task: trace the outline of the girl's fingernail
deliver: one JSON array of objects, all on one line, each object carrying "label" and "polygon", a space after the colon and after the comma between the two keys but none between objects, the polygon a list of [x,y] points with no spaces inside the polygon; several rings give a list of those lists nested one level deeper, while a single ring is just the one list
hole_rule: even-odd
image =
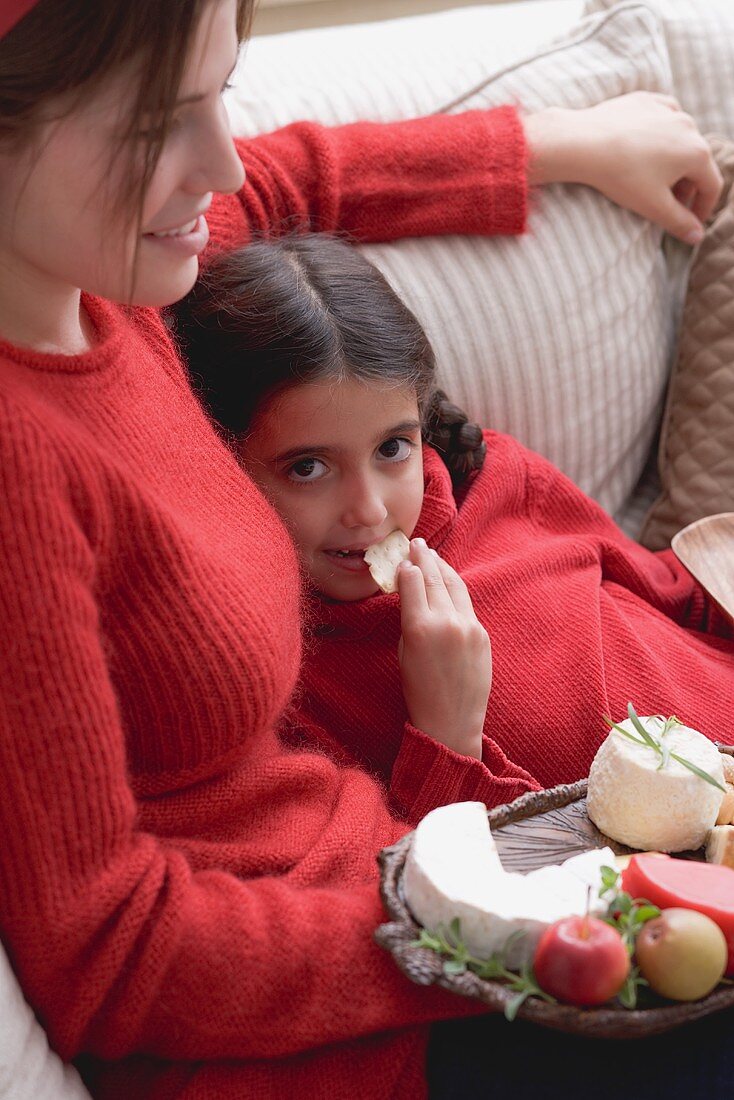
[{"label": "girl's fingernail", "polygon": [[412,540],[415,546],[422,547],[420,548],[427,546],[425,539],[419,537]]},{"label": "girl's fingernail", "polygon": [[703,228],[695,228],[688,233],[685,240],[689,245],[694,246],[698,244],[702,241],[704,234]]}]

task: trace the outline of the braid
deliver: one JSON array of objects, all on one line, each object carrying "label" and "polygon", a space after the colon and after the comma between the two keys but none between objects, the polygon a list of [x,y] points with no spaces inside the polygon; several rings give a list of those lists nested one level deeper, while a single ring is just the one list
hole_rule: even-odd
[{"label": "braid", "polygon": [[486,448],[481,427],[477,424],[469,422],[468,415],[451,402],[442,390],[434,389],[429,397],[424,418],[423,438],[439,452],[450,472],[454,488],[458,488],[474,473],[481,469],[486,455]]}]

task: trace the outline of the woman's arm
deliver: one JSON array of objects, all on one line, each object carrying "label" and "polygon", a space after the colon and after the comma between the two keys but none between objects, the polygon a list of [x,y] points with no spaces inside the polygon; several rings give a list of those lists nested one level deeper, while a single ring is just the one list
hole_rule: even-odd
[{"label": "woman's arm", "polygon": [[490,809],[513,800],[528,791],[541,790],[541,785],[524,769],[510,761],[497,743],[487,735],[482,736],[482,759],[460,755],[406,722],[400,748],[391,775],[389,794],[393,808],[414,826],[434,807],[462,801],[481,801]]},{"label": "woman's arm", "polygon": [[297,122],[273,133],[237,142],[248,177],[238,196],[217,196],[210,217],[214,247],[236,247],[254,235],[277,235],[298,229],[348,233],[361,241],[386,241],[403,237],[452,234],[519,234],[526,226],[528,186],[558,182],[583,183],[692,244],[697,241],[721,191],[722,179],[707,145],[692,120],[671,97],[639,91],[580,110],[549,108],[520,118],[514,108],[506,107],[388,123],[357,123],[336,127]]},{"label": "woman's arm", "polygon": [[[399,747],[386,788],[386,795],[395,815],[413,827],[429,812],[436,807],[462,801],[481,801],[489,808],[512,801],[528,791],[541,789],[540,784],[524,769],[510,761],[497,743],[485,733],[482,738],[481,758],[460,754],[406,721],[404,725]],[[294,747],[324,753],[343,767],[365,766],[351,753],[345,744],[328,733],[309,716],[299,711],[297,704],[289,714],[282,733],[285,742]]]},{"label": "woman's arm", "polygon": [[[362,772],[338,768],[322,755],[252,752],[242,776],[242,819],[249,824],[237,850],[241,876],[193,865],[184,841],[154,835],[140,825],[146,807],[135,800],[128,778],[124,726],[106,657],[105,628],[95,594],[102,583],[94,550],[94,515],[71,489],[65,467],[41,428],[14,404],[0,403],[0,562],[0,766],[4,791],[0,804],[0,932],[25,992],[63,1058],[85,1051],[113,1060],[135,1052],[178,1060],[271,1058],[464,1011],[458,1000],[410,985],[371,938],[382,916],[376,881],[375,853],[404,830],[390,816],[376,784]],[[313,790],[323,793],[316,821]]]},{"label": "woman's arm", "polygon": [[578,110],[552,108],[525,117],[524,123],[529,149],[529,182],[534,185],[561,182],[585,184],[605,194],[610,200],[643,216],[689,244],[697,244],[703,236],[703,225],[713,212],[724,182],[710,150],[691,116],[683,112],[674,97],[652,93],[637,92],[607,100],[591,108]]},{"label": "woman's arm", "polygon": [[276,132],[237,143],[248,176],[237,196],[217,196],[209,218],[216,246],[233,248],[253,235],[279,235],[297,229],[347,233],[361,241],[386,241],[402,237],[444,234],[510,234],[524,231],[527,196],[525,135],[516,111],[508,107],[490,111],[472,111],[453,116],[441,115],[394,123],[362,122],[331,128],[314,123],[295,123]]}]

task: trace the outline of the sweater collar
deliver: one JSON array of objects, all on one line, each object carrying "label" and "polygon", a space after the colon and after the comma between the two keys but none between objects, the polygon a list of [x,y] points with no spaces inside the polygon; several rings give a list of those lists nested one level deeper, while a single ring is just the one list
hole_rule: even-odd
[{"label": "sweater collar", "polygon": [[0,357],[34,370],[63,374],[83,374],[102,370],[119,359],[127,324],[126,318],[135,311],[84,293],[81,299],[93,327],[95,335],[94,345],[86,352],[75,355],[42,352],[11,344],[0,338]]},{"label": "sweater collar", "polygon": [[[340,603],[327,601],[315,594],[306,596],[306,628],[316,635],[362,636],[379,625],[388,609],[399,605],[399,596],[395,594],[379,594],[364,600]],[[424,500],[414,536],[424,538],[430,546],[438,550],[452,528],[457,516],[457,506],[448,469],[439,455],[431,446],[423,445],[424,478]]]}]

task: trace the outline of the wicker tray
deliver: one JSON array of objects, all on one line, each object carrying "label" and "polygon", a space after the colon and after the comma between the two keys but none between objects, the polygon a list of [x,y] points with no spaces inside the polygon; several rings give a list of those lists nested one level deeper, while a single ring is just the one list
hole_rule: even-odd
[{"label": "wicker tray", "polygon": [[[532,792],[487,813],[504,868],[509,871],[527,872],[545,864],[559,862],[589,848],[609,846],[619,855],[633,851],[603,835],[591,822],[586,813],[586,780],[539,792]],[[445,975],[442,958],[431,950],[412,946],[420,931],[403,898],[401,884],[404,863],[412,841],[412,832],[379,854],[382,899],[391,920],[376,929],[375,940],[392,954],[398,966],[411,981],[424,985],[436,985],[466,997],[476,999],[501,1012],[514,995],[503,983],[482,979],[470,972],[459,975]],[[588,1009],[549,1004],[535,997],[525,1001],[518,1013],[519,1018],[562,1031],[595,1038],[628,1039],[656,1035],[734,1005],[734,985],[722,984],[703,1000],[689,1003],[672,1003],[650,994],[650,1006],[629,1010],[612,1004]],[[702,859],[703,852],[682,854],[682,858]],[[734,756],[734,746],[718,746],[722,752]]]}]

